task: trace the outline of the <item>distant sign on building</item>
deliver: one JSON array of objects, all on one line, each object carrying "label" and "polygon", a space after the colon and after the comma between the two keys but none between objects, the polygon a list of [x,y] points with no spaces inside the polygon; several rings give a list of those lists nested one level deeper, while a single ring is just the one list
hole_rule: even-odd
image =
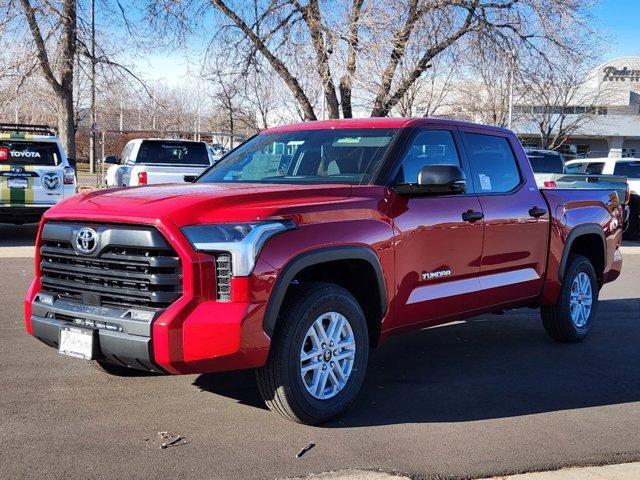
[{"label": "distant sign on building", "polygon": [[640,82],[640,70],[634,70],[630,69],[626,66],[621,68],[617,68],[614,66],[608,66],[603,69],[604,76],[603,77],[603,81],[633,81]]}]

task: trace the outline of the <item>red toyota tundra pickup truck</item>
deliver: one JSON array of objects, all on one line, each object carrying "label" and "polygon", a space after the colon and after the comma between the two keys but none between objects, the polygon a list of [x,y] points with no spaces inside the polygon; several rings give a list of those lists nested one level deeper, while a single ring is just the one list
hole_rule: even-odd
[{"label": "red toyota tundra pickup truck", "polygon": [[125,375],[137,369],[176,374],[255,368],[259,388],[269,408],[290,419],[313,425],[342,413],[353,402],[363,382],[370,349],[395,334],[518,307],[539,307],[545,331],[556,341],[576,342],[585,338],[593,326],[600,287],[620,275],[622,211],[614,190],[538,189],[530,164],[515,134],[505,129],[434,119],[386,118],[320,121],[274,128],[260,133],[230,153],[191,184],[103,190],[73,197],[46,212],[38,231],[35,276],[25,299],[26,329],[32,335],[62,353],[86,359],[110,374]]}]

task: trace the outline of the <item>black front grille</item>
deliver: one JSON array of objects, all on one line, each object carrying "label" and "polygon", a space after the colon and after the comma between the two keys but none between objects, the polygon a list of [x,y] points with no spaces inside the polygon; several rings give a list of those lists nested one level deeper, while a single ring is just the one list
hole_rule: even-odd
[{"label": "black front grille", "polygon": [[[182,295],[182,273],[179,259],[175,251],[169,246],[155,229],[120,226],[94,226],[101,240],[97,252],[89,256],[78,253],[74,247],[74,235],[83,225],[59,223],[47,223],[44,228],[40,250],[41,258],[42,289],[63,298],[93,305],[115,307],[146,307],[156,309],[167,307]],[[126,245],[122,241],[130,241],[133,245]]]}]

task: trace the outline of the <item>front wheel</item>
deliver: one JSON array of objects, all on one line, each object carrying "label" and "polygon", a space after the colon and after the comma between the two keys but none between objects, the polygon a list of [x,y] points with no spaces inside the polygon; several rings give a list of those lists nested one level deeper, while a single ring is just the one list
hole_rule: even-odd
[{"label": "front wheel", "polygon": [[567,268],[564,273],[560,295],[556,305],[541,307],[541,316],[544,328],[549,336],[554,340],[562,342],[578,342],[583,340],[590,332],[596,312],[599,290],[595,271],[589,259],[583,256],[576,255],[570,257]]},{"label": "front wheel", "polygon": [[287,297],[274,338],[267,364],[256,372],[259,389],[265,402],[270,409],[290,420],[311,425],[324,422],[341,414],[353,403],[363,383],[367,364],[369,347],[367,325],[361,308],[353,296],[342,287],[325,283],[313,283],[297,286]]}]

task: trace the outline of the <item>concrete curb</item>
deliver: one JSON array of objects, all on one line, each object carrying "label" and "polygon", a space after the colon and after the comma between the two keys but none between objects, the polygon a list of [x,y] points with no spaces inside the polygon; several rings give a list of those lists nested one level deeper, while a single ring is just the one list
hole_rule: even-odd
[{"label": "concrete curb", "polygon": [[497,477],[483,480],[635,480],[640,478],[640,463],[628,463],[623,464],[594,467],[583,467],[569,468],[556,471],[531,473]]},{"label": "concrete curb", "polygon": [[[636,480],[640,478],[640,462],[593,467],[582,467],[568,468],[555,471],[529,473],[486,478],[478,480]],[[409,477],[398,475],[360,470],[355,469],[330,472],[302,477],[290,478],[286,480],[410,480]]]}]

